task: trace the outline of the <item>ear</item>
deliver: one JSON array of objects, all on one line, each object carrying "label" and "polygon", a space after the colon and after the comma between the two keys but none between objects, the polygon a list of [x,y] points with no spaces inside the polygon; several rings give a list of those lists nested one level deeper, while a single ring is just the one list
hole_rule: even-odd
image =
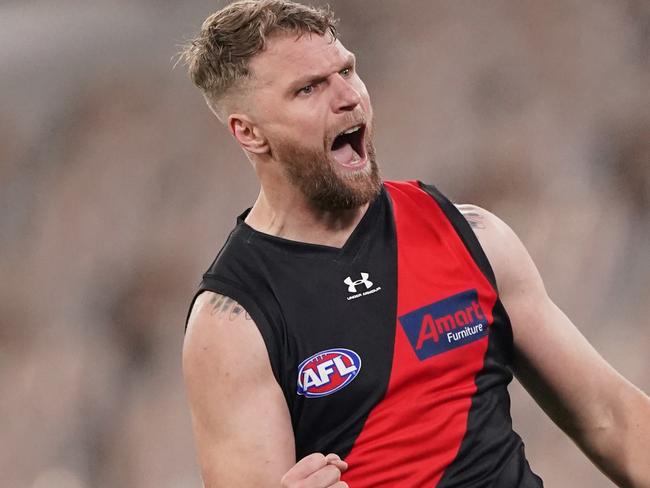
[{"label": "ear", "polygon": [[261,133],[258,127],[248,119],[245,115],[237,114],[231,114],[228,118],[228,126],[231,133],[244,150],[256,154],[262,154],[268,152],[269,148],[267,140]]}]

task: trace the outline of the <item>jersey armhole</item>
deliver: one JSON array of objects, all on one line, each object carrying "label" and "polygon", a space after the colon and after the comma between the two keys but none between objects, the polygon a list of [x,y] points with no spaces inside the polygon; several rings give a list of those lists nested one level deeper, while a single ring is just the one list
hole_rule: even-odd
[{"label": "jersey armhole", "polygon": [[279,331],[274,330],[272,325],[266,314],[258,305],[250,293],[244,291],[232,284],[213,275],[205,274],[198,290],[191,301],[185,324],[186,331],[191,312],[195,302],[199,295],[205,291],[210,291],[222,295],[230,297],[241,305],[250,316],[255,323],[263,339],[270,362],[274,377],[284,391],[280,372],[282,367],[280,357],[280,348],[281,340],[278,335]]},{"label": "jersey armhole", "polygon": [[480,270],[498,294],[498,289],[494,272],[484,251],[471,227],[465,218],[455,205],[449,200],[434,186],[418,181],[419,187],[433,198],[447,217]]}]

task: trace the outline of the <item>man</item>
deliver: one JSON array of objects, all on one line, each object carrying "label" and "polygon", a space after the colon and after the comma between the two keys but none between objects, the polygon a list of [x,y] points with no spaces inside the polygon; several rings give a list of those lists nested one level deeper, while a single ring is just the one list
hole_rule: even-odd
[{"label": "man", "polygon": [[471,486],[526,487],[543,486],[526,461],[521,440],[512,430],[507,389],[512,370],[550,416],[611,479],[622,486],[650,487],[650,399],[614,371],[592,348],[563,313],[551,301],[525,248],[507,225],[485,210],[470,205],[454,206],[433,187],[416,182],[380,182],[373,146],[373,112],[365,86],[355,70],[355,57],[339,42],[330,13],[283,0],[237,1],[209,17],[185,54],[193,81],[201,88],[208,104],[243,149],[258,175],[262,187],[253,208],[243,214],[204,279],[191,309],[183,352],[183,366],[205,487],[370,487]]}]

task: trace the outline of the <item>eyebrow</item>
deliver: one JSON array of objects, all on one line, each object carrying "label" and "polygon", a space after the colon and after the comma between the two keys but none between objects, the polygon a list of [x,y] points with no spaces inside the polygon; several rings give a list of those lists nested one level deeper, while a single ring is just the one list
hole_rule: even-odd
[{"label": "eyebrow", "polygon": [[[305,86],[320,83],[326,80],[329,74],[309,74],[311,75],[306,75],[297,79],[290,84],[289,91],[292,94],[297,90]],[[348,53],[345,58],[344,62],[342,63],[343,67],[350,66],[355,66],[356,62],[356,56],[352,53]]]}]

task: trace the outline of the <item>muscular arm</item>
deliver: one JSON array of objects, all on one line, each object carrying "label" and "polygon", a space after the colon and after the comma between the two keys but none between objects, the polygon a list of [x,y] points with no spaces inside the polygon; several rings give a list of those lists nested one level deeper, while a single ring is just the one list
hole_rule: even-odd
[{"label": "muscular arm", "polygon": [[549,298],[539,273],[522,243],[508,226],[489,212],[471,205],[460,205],[460,209],[474,230],[494,269],[501,299],[511,319],[515,351],[515,374],[523,385],[558,426],[564,430],[596,465],[611,479],[619,485],[633,487],[650,487],[650,399],[613,369],[595,350],[561,310]]},{"label": "muscular arm", "polygon": [[232,299],[205,291],[197,298],[191,314],[183,349],[183,371],[204,484],[205,488],[234,487],[278,487],[283,476],[295,463],[293,432],[283,394],[273,375],[265,345],[255,324],[241,306]]}]

